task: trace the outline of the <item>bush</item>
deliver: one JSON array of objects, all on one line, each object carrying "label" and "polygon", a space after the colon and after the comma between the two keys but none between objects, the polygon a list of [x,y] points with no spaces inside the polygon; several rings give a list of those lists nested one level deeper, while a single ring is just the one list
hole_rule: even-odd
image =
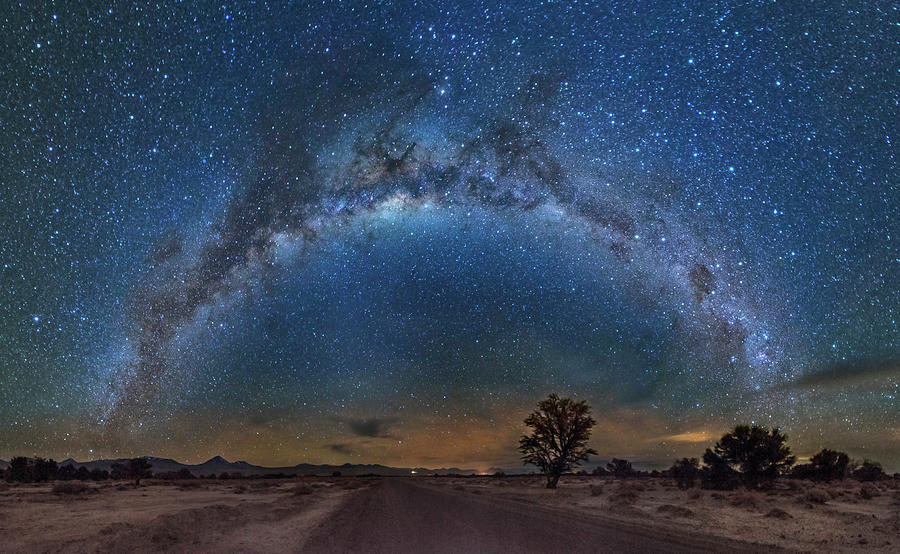
[{"label": "bush", "polygon": [[828,449],[822,449],[819,453],[815,454],[810,460],[811,472],[814,479],[829,481],[836,479],[843,479],[847,474],[850,461],[849,456],[845,453]]},{"label": "bush", "polygon": [[830,500],[831,498],[828,492],[824,489],[817,487],[815,487],[808,490],[804,497],[805,500],[811,503],[816,504],[823,504]]},{"label": "bush", "polygon": [[638,491],[635,485],[622,483],[613,493],[610,499],[612,504],[625,505],[629,505],[638,499]]},{"label": "bush", "polygon": [[293,489],[293,494],[297,496],[309,495],[313,493],[313,488],[307,485],[299,485]]},{"label": "bush", "polygon": [[62,482],[54,485],[52,489],[53,493],[58,494],[77,495],[98,492],[96,489],[83,483],[71,482]]},{"label": "bush", "polygon": [[602,495],[603,491],[603,489],[602,485],[597,485],[594,484],[590,485],[590,492],[591,496],[598,496]]},{"label": "bush", "polygon": [[859,496],[865,500],[869,500],[880,495],[880,491],[874,486],[866,482],[859,490]]},{"label": "bush", "polygon": [[880,463],[864,460],[864,462],[854,471],[853,476],[860,481],[874,481],[886,478],[886,475]]},{"label": "bush", "polygon": [[656,510],[660,513],[667,514],[676,517],[693,517],[694,512],[688,508],[669,504],[660,505]]},{"label": "bush", "polygon": [[707,482],[715,488],[726,488],[731,486],[732,474],[726,469],[730,469],[748,488],[770,487],[776,478],[793,465],[795,459],[786,443],[787,437],[777,427],[771,430],[760,426],[737,425],[733,431],[722,436],[713,449],[707,449],[703,457],[704,462],[710,469]]},{"label": "bush", "polygon": [[607,472],[618,478],[625,478],[634,477],[636,473],[631,464],[628,460],[614,458],[607,464],[606,468]]},{"label": "bush", "polygon": [[714,453],[708,448],[703,456],[704,466],[700,472],[701,484],[702,488],[717,490],[732,490],[738,487],[741,483],[740,474],[721,458]]},{"label": "bush", "polygon": [[679,489],[686,489],[693,488],[700,472],[699,465],[699,460],[696,458],[683,458],[680,460],[676,461],[669,471],[672,476],[676,481]]}]

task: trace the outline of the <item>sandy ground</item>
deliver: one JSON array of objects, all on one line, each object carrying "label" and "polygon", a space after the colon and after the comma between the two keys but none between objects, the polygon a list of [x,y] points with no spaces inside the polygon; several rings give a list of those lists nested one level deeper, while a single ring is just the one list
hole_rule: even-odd
[{"label": "sandy ground", "polygon": [[56,494],[51,484],[19,485],[8,486],[0,481],[0,552],[127,552],[134,553],[167,551],[186,552],[255,552],[300,551],[311,530],[336,509],[346,495],[371,485],[373,480],[346,478],[322,479],[240,480],[145,481],[140,488],[124,483],[88,483],[89,491],[75,494]]},{"label": "sandy ground", "polygon": [[900,482],[891,481],[863,484],[854,480],[825,484],[815,484],[803,481],[782,480],[774,490],[763,492],[734,491],[722,492],[696,489],[680,490],[669,479],[621,480],[602,478],[564,476],[557,490],[547,490],[539,477],[480,478],[433,478],[434,485],[472,494],[510,499],[528,504],[566,509],[573,513],[605,517],[627,523],[650,525],[657,529],[706,534],[798,551],[823,552],[900,552]]},{"label": "sandy ground", "polygon": [[[623,554],[644,554],[650,552],[663,552],[673,554],[694,554],[721,551],[737,554],[759,552],[759,546],[720,538],[712,538],[694,531],[669,530],[643,524],[638,525],[582,513],[574,514],[572,509],[535,505],[488,494],[477,495],[463,490],[431,484],[422,479],[389,479],[356,496],[316,529],[305,545],[308,552],[321,553],[363,552],[371,554],[468,553],[550,553],[597,552]],[[779,549],[766,548],[770,553]]]},{"label": "sandy ground", "polygon": [[275,480],[241,480],[147,481],[139,488],[122,482],[87,483],[88,490],[71,494],[54,493],[52,484],[8,485],[0,481],[0,552],[197,552],[472,551],[610,551],[757,551],[900,552],[900,483],[892,481],[864,485],[852,480],[823,486],[785,480],[769,492],[679,490],[667,479],[627,480],[570,476],[562,478],[559,490],[547,490],[539,477],[469,478],[314,478]]}]

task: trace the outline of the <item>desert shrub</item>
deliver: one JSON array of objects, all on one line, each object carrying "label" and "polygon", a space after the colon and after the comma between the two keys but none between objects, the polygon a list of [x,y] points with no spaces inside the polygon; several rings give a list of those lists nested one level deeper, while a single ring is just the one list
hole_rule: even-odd
[{"label": "desert shrub", "polygon": [[797,491],[802,489],[802,484],[800,483],[795,480],[787,480],[787,486],[788,490],[793,491]]},{"label": "desert shrub", "polygon": [[657,509],[657,512],[669,515],[676,517],[692,517],[694,514],[694,512],[688,508],[669,504],[660,505]]},{"label": "desert shrub", "polygon": [[603,491],[603,486],[601,485],[592,484],[591,486],[590,484],[590,495],[593,496],[598,496],[602,495]]},{"label": "desert shrub", "polygon": [[859,495],[862,499],[867,500],[871,499],[880,495],[880,491],[874,486],[868,483],[862,485],[859,491]]},{"label": "desert shrub", "polygon": [[693,488],[700,471],[699,466],[699,460],[696,458],[683,458],[674,463],[669,472],[676,481],[679,489],[686,489]]},{"label": "desert shrub", "polygon": [[59,494],[76,495],[92,493],[93,492],[97,492],[96,489],[83,483],[71,482],[61,482],[54,485],[52,489],[52,493]]},{"label": "desert shrub", "polygon": [[853,476],[860,481],[874,481],[886,478],[886,475],[882,467],[879,463],[868,460],[864,460],[864,462],[853,472]]},{"label": "desert shrub", "polygon": [[293,494],[297,496],[308,495],[313,493],[313,488],[307,485],[299,485],[292,490]]},{"label": "desert shrub", "polygon": [[234,487],[234,494],[242,494],[246,492],[247,492],[248,488],[247,486],[242,484]]},{"label": "desert shrub", "polygon": [[33,465],[29,459],[24,457],[13,457],[10,461],[9,466],[6,471],[6,480],[13,482],[24,482],[26,483],[35,481],[35,478]]},{"label": "desert shrub", "polygon": [[614,458],[605,466],[608,473],[618,478],[626,478],[633,477],[637,474],[628,460]]},{"label": "desert shrub", "polygon": [[637,487],[631,483],[627,484],[623,483],[614,491],[611,497],[611,501],[617,504],[630,504],[637,500],[639,496]]},{"label": "desert shrub", "polygon": [[703,494],[699,489],[694,489],[689,493],[688,494],[688,498],[692,500],[696,500],[701,498]]},{"label": "desert shrub", "polygon": [[842,479],[847,476],[850,461],[849,456],[845,453],[828,449],[826,448],[814,455],[810,460],[810,464],[814,479],[829,481],[836,479]]},{"label": "desert shrub", "polygon": [[113,463],[111,467],[111,474],[113,479],[133,479],[135,482],[135,486],[140,486],[140,479],[149,478],[153,476],[151,469],[151,464],[144,458],[133,458],[124,463]]},{"label": "desert shrub", "polygon": [[813,487],[807,491],[803,498],[807,501],[814,504],[823,504],[832,499],[827,490],[817,487]]},{"label": "desert shrub", "polygon": [[202,484],[195,481],[188,480],[186,481],[182,481],[178,482],[177,489],[183,491],[190,490],[194,490],[202,488]]},{"label": "desert shrub", "polygon": [[706,489],[723,490],[732,490],[738,487],[741,482],[739,473],[735,470],[723,459],[709,449],[707,449],[703,456],[704,466],[700,472],[701,486]]},{"label": "desert shrub", "polygon": [[707,482],[715,488],[730,486],[730,475],[724,468],[731,469],[748,488],[770,487],[777,477],[792,466],[795,459],[786,443],[787,437],[777,428],[770,430],[765,427],[758,426],[738,425],[733,431],[722,436],[713,449],[707,449],[702,459],[709,469]]}]

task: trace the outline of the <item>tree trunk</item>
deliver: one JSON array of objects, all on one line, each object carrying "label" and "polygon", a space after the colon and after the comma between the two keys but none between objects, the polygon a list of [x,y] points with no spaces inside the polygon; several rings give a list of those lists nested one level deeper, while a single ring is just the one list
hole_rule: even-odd
[{"label": "tree trunk", "polygon": [[547,474],[547,483],[546,488],[551,489],[556,489],[560,476],[559,474]]}]

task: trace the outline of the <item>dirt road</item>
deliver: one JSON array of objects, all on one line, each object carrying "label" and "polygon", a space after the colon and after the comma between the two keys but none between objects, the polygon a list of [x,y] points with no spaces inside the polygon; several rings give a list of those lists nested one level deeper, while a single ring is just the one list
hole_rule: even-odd
[{"label": "dirt road", "polygon": [[760,552],[764,547],[731,541],[686,535],[632,526],[597,517],[592,517],[464,492],[459,492],[399,479],[388,479],[371,488],[349,497],[345,503],[315,530],[302,549],[309,552],[421,553],[434,552],[501,552],[505,553],[520,552],[670,552],[674,553],[701,552]]}]

